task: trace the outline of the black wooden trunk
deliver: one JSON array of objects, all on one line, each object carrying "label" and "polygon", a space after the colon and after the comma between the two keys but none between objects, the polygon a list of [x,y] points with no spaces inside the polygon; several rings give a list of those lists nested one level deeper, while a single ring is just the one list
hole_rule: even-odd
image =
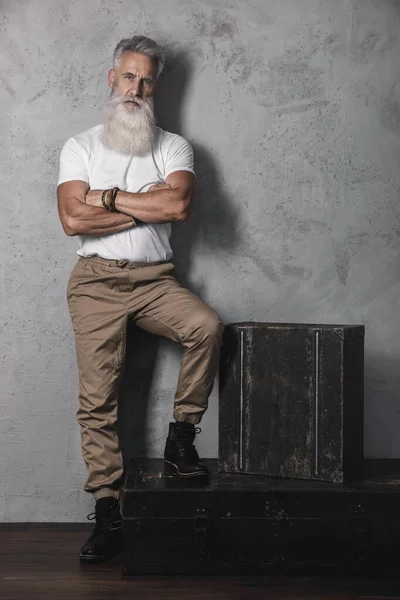
[{"label": "black wooden trunk", "polygon": [[366,574],[392,572],[398,571],[398,541],[400,533],[399,494],[399,475],[393,480],[340,484],[328,482],[279,479],[248,475],[217,473],[215,461],[206,461],[212,473],[211,482],[206,486],[200,486],[197,480],[181,482],[163,476],[163,459],[137,459],[132,462],[123,491],[122,506],[126,544],[123,559],[124,574],[225,574],[256,573],[267,574],[279,572],[305,574],[331,573]]},{"label": "black wooden trunk", "polygon": [[352,480],[360,475],[363,456],[364,347],[364,326],[264,323],[231,323],[225,327],[221,356],[219,402],[219,471],[232,472],[339,482]]}]

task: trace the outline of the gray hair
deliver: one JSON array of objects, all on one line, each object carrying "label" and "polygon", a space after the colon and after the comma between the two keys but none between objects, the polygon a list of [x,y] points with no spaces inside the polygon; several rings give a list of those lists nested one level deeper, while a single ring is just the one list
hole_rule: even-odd
[{"label": "gray hair", "polygon": [[134,37],[122,39],[117,45],[113,54],[113,68],[115,69],[118,65],[122,56],[126,52],[136,52],[149,57],[156,63],[157,69],[157,79],[164,68],[165,60],[165,55],[163,49],[153,40],[144,36],[132,36]]}]

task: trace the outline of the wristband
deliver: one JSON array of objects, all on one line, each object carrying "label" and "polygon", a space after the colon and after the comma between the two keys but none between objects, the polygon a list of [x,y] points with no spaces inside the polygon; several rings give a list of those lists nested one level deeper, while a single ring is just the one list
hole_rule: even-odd
[{"label": "wristband", "polygon": [[101,201],[103,206],[106,210],[110,210],[109,209],[108,205],[107,205],[105,200],[106,194],[108,190],[104,190],[101,197]]},{"label": "wristband", "polygon": [[110,202],[110,211],[114,212],[118,212],[118,211],[115,206],[115,201],[118,191],[120,191],[118,187],[114,187],[111,191]]}]

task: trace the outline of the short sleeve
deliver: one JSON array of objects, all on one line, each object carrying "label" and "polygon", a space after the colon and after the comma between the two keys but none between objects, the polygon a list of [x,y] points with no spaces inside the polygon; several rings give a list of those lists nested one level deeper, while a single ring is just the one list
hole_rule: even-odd
[{"label": "short sleeve", "polygon": [[191,144],[181,136],[175,135],[168,149],[165,164],[165,178],[172,173],[180,170],[189,171],[195,174],[194,169],[194,156]]},{"label": "short sleeve", "polygon": [[73,138],[69,138],[61,150],[60,159],[59,172],[58,185],[67,181],[80,180],[90,183],[89,182],[87,163],[84,159],[84,153],[77,141]]}]

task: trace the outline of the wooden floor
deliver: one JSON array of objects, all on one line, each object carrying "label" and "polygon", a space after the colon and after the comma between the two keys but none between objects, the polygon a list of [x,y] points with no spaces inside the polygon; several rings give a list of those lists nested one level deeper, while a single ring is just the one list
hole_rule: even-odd
[{"label": "wooden floor", "polygon": [[143,600],[236,600],[325,599],[334,600],[400,598],[400,581],[360,579],[293,577],[238,577],[234,578],[148,577],[121,578],[121,562],[117,560],[99,565],[81,566],[77,558],[80,546],[87,537],[90,527],[80,524],[32,524],[0,524],[0,600],[60,600],[68,598],[75,600],[87,599],[106,600],[132,599]]}]

